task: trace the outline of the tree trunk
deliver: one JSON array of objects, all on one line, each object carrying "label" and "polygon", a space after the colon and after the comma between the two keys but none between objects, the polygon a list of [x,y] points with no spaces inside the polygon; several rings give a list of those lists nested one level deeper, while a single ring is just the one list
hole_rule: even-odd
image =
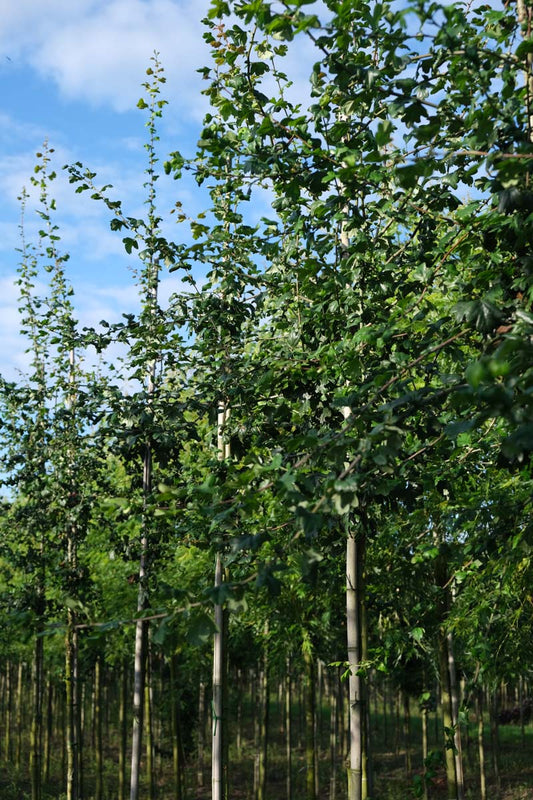
[{"label": "tree trunk", "polygon": [[[141,541],[141,552],[139,566],[137,609],[138,617],[136,624],[134,664],[133,724],[130,785],[130,800],[138,800],[139,796],[140,774],[140,768],[142,753],[142,741],[144,718],[144,693],[145,689],[148,643],[148,624],[141,616],[147,605],[148,552],[148,521],[146,517],[146,507],[152,488],[152,449],[151,444],[148,440],[145,444],[145,451],[143,465],[143,486],[144,508]],[[148,396],[152,397],[154,390],[154,383],[155,365],[151,365],[148,384]]]},{"label": "tree trunk", "polygon": [[363,595],[363,589],[361,582],[363,572],[362,565],[364,554],[364,538],[362,532],[357,539],[353,532],[349,529],[347,539],[346,566],[347,645],[349,669],[349,719],[350,741],[350,757],[348,773],[348,800],[362,800],[362,767],[363,745],[363,712],[361,699],[362,679],[359,673],[361,662],[361,599]]},{"label": "tree trunk", "polygon": [[461,732],[459,721],[459,707],[458,690],[455,663],[452,634],[448,633],[447,638],[448,660],[448,665],[450,684],[450,694],[452,714],[452,719],[454,731],[454,742],[455,748],[454,753],[457,796],[457,800],[465,800],[465,793],[463,767],[462,753]]},{"label": "tree trunk", "polygon": [[[178,658],[177,654],[171,654],[170,661],[171,692],[172,714],[171,712],[172,731],[173,772],[174,780],[174,800],[182,800],[183,767],[182,762],[180,720],[180,704],[178,688]],[[201,718],[198,725],[202,724]]]},{"label": "tree trunk", "polygon": [[[226,641],[226,616],[222,604],[215,604],[214,617],[217,631],[214,635],[213,654],[213,727],[212,754],[212,800],[226,800],[228,781],[228,743],[226,726],[227,696],[227,664]],[[224,440],[224,429],[229,417],[229,410],[224,402],[220,400],[217,411],[217,454],[218,460],[222,461],[230,457],[230,444]],[[222,556],[218,553],[216,558],[215,571],[215,587],[221,586],[223,578]]]},{"label": "tree trunk", "polygon": [[286,748],[286,794],[287,800],[292,800],[292,706],[292,686],[291,663],[291,658],[289,654],[286,659],[285,701],[285,726]]},{"label": "tree trunk", "polygon": [[198,730],[197,753],[197,788],[202,789],[204,785],[204,762],[205,742],[206,720],[206,687],[204,681],[200,679],[198,694]]},{"label": "tree trunk", "polygon": [[484,734],[484,721],[483,698],[483,688],[478,689],[478,745],[479,765],[480,785],[480,800],[487,800],[486,783],[485,757]]},{"label": "tree trunk", "polygon": [[50,758],[52,747],[54,703],[54,687],[51,678],[48,677],[46,690],[47,704],[45,733],[43,751],[43,774],[45,783],[49,780],[50,772]]},{"label": "tree trunk", "polygon": [[330,766],[329,800],[336,800],[337,790],[336,774],[337,754],[338,730],[338,714],[339,700],[337,686],[337,672],[332,672],[329,677],[330,685],[329,691],[330,709],[330,735],[329,744]]},{"label": "tree trunk", "polygon": [[94,672],[94,730],[95,740],[96,774],[95,800],[103,800],[104,795],[103,788],[103,757],[102,734],[102,688],[101,659],[99,655],[96,660]]},{"label": "tree trunk", "polygon": [[401,690],[395,689],[393,696],[394,704],[391,715],[394,720],[394,748],[395,756],[399,756],[400,752],[401,736],[401,717],[400,713],[401,697]]},{"label": "tree trunk", "polygon": [[520,719],[521,741],[521,746],[524,750],[526,746],[525,729],[524,700],[523,682],[523,678],[521,675],[519,678],[518,696],[519,708]]},{"label": "tree trunk", "polygon": [[76,627],[76,615],[70,607],[67,611],[67,626],[65,656],[66,717],[67,784],[67,800],[79,800],[79,735],[80,731],[79,714],[78,660],[78,635]]},{"label": "tree trunk", "polygon": [[[224,624],[223,606],[216,603],[214,612],[217,629],[214,635],[213,678],[213,695],[212,702],[213,724],[212,753],[212,800],[225,800],[224,730],[225,721],[223,717],[223,696],[225,679]],[[219,587],[222,583],[222,563],[220,554],[217,553],[215,571],[215,587]]]},{"label": "tree trunk", "polygon": [[265,631],[263,657],[263,661],[260,673],[259,683],[260,691],[260,717],[259,740],[260,745],[259,750],[258,781],[258,787],[257,800],[266,800],[267,772],[268,747],[269,727],[269,677],[268,672],[269,668],[268,657],[268,625],[265,625]]},{"label": "tree trunk", "polygon": [[446,634],[441,630],[439,633],[439,662],[442,716],[444,731],[445,757],[448,794],[449,800],[456,800],[457,796],[457,790],[455,768],[455,762],[453,750],[454,745],[453,740],[453,723],[451,707],[451,700],[449,682],[448,655]]},{"label": "tree trunk", "polygon": [[236,738],[236,750],[238,760],[242,757],[242,742],[243,738],[242,719],[244,688],[244,677],[242,669],[238,668],[236,674],[237,696],[237,710],[236,717],[237,715]]},{"label": "tree trunk", "polygon": [[3,742],[4,748],[4,761],[9,764],[11,760],[11,729],[12,725],[11,720],[13,702],[12,699],[12,667],[9,661],[6,664],[5,679],[6,699],[4,721],[5,719],[4,738]]},{"label": "tree trunk", "polygon": [[153,729],[152,706],[152,668],[150,648],[150,644],[148,642],[147,651],[147,656],[144,691],[144,712],[146,748],[146,771],[148,779],[148,800],[154,800],[154,742]]},{"label": "tree trunk", "polygon": [[405,771],[407,779],[410,781],[412,777],[412,754],[411,731],[410,706],[410,699],[408,693],[404,690],[402,690],[403,702],[403,726],[405,754]]},{"label": "tree trunk", "polygon": [[423,772],[423,800],[428,800],[428,789],[426,776],[427,772],[427,761],[429,749],[428,746],[428,710],[426,702],[424,703],[421,710],[422,722],[422,750]]},{"label": "tree trunk", "polygon": [[305,730],[306,734],[305,739],[306,763],[306,800],[316,800],[317,795],[316,790],[316,724],[315,720],[316,714],[316,691],[315,668],[313,656],[310,650],[310,646],[308,643],[304,648],[304,664],[305,674],[304,678],[305,704]]},{"label": "tree trunk", "polygon": [[[373,797],[373,775],[372,752],[371,730],[370,717],[370,698],[369,694],[370,684],[365,680],[361,682],[361,697],[363,721],[363,742],[362,765],[362,800],[366,800]],[[368,639],[367,618],[366,599],[362,590],[360,606],[361,608],[361,655],[363,663],[368,663]],[[364,563],[360,562],[361,576],[360,586],[365,586],[364,571]]]},{"label": "tree trunk", "polygon": [[[147,639],[147,625],[142,619],[138,619],[136,625],[134,668],[133,723],[130,786],[130,800],[138,800],[139,794],[140,769],[142,749],[142,735],[144,718],[144,697]],[[144,603],[144,599],[140,598],[140,602]]]},{"label": "tree trunk", "polygon": [[33,697],[33,714],[31,724],[30,773],[31,777],[31,800],[41,800],[42,792],[42,709],[43,687],[43,638],[37,634],[35,644],[32,671]]},{"label": "tree trunk", "polygon": [[384,745],[387,748],[389,740],[388,709],[388,682],[383,682],[382,705],[383,734]]},{"label": "tree trunk", "polygon": [[119,748],[118,781],[119,787],[118,796],[118,800],[125,800],[126,796],[126,762],[127,740],[127,700],[128,678],[128,671],[125,658],[121,665],[120,675],[119,716]]},{"label": "tree trunk", "polygon": [[490,719],[491,747],[492,753],[492,760],[493,772],[496,785],[497,797],[499,797],[501,793],[500,755],[498,724],[498,707],[497,692],[494,690],[492,697]]}]

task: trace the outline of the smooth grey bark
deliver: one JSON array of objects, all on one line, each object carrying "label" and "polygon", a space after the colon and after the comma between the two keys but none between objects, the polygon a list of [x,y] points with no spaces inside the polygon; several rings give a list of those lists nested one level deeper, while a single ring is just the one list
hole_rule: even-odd
[{"label": "smooth grey bark", "polygon": [[12,708],[13,704],[12,699],[12,666],[10,661],[7,661],[5,671],[5,683],[6,699],[4,725],[4,736],[3,740],[4,756],[4,761],[9,762],[11,758],[11,726]]},{"label": "smooth grey bark", "polygon": [[[65,650],[66,721],[67,788],[67,800],[79,800],[80,792],[80,777],[79,773],[80,719],[78,673],[78,632],[76,626],[77,618],[73,608],[67,608],[67,626]],[[77,558],[75,540],[70,536],[68,544],[67,562],[71,571],[76,570]]]},{"label": "smooth grey bark", "polygon": [[101,658],[99,655],[96,660],[94,671],[94,739],[96,762],[96,775],[95,800],[103,800],[104,795],[103,780],[103,745],[102,732],[103,724],[102,717],[103,713],[102,702],[102,679]]},{"label": "smooth grey bark", "polygon": [[259,678],[259,712],[260,716],[259,733],[258,769],[257,800],[265,800],[266,796],[269,725],[269,665],[268,642],[268,623],[265,627],[264,646],[263,655]]},{"label": "smooth grey bark", "polygon": [[[225,655],[224,650],[224,617],[222,605],[216,604],[214,612],[214,618],[217,629],[214,635],[213,656],[213,686],[212,709],[213,718],[212,743],[212,800],[225,800],[224,783],[224,743],[223,738],[225,721],[223,710],[224,670]],[[215,569],[215,587],[221,587],[223,573],[221,556],[217,553]]]},{"label": "smooth grey bark", "polygon": [[201,678],[198,690],[198,729],[197,752],[197,788],[202,789],[204,785],[204,762],[206,730],[206,685]]},{"label": "smooth grey bark", "polygon": [[[226,639],[226,617],[222,604],[216,604],[214,610],[214,619],[216,627],[213,645],[213,697],[212,701],[213,721],[212,754],[212,800],[225,800],[227,793],[227,783],[228,779],[227,758],[226,704],[225,699],[227,692],[227,660],[225,643]],[[224,440],[224,429],[229,417],[229,410],[224,402],[220,401],[217,412],[217,455],[219,460],[224,460],[230,457],[230,444]],[[220,587],[223,580],[223,568],[221,556],[219,552],[216,557],[215,572],[215,587]]]},{"label": "smooth grey bark", "polygon": [[54,710],[54,687],[51,678],[48,676],[46,688],[47,707],[46,716],[46,725],[44,729],[43,762],[43,777],[45,782],[48,781],[50,774],[50,760],[52,745]]},{"label": "smooth grey bark", "polygon": [[285,726],[286,748],[286,794],[287,800],[292,800],[293,791],[292,782],[292,692],[291,657],[289,654],[286,658],[285,697]]},{"label": "smooth grey bark", "polygon": [[428,757],[429,748],[428,747],[428,709],[425,702],[421,710],[422,722],[422,750],[423,772],[424,779],[423,786],[423,800],[428,800],[428,789],[426,777],[427,768],[426,767],[426,761]]},{"label": "smooth grey bark", "polygon": [[455,749],[454,753],[455,765],[457,800],[465,800],[465,791],[463,765],[462,751],[461,732],[459,721],[459,701],[458,690],[452,634],[448,632],[447,637],[448,661],[448,666],[450,685],[450,692],[452,719],[454,730],[454,741]]},{"label": "smooth grey bark", "polygon": [[[183,768],[183,757],[181,742],[180,709],[180,701],[178,689],[178,654],[172,654],[170,658],[171,698],[172,706],[171,719],[172,741],[173,765],[174,787],[174,800],[182,800],[183,793],[182,789],[184,781]],[[198,724],[202,724],[201,719]]]},{"label": "smooth grey bark", "polygon": [[304,647],[304,667],[305,671],[304,680],[305,724],[306,778],[306,800],[316,800],[317,796],[316,785],[316,771],[317,767],[316,756],[316,672],[314,658],[308,647]]},{"label": "smooth grey bark", "polygon": [[410,781],[412,777],[412,753],[411,730],[410,699],[408,693],[404,690],[402,690],[403,708],[403,734],[405,753],[405,768],[406,776]]},{"label": "smooth grey bark", "polygon": [[18,771],[21,767],[22,735],[23,725],[22,726],[23,705],[22,701],[23,689],[23,673],[24,665],[22,661],[19,661],[17,673],[16,704],[16,712],[15,719],[16,731],[15,766]]},{"label": "smooth grey bark", "polygon": [[449,732],[453,730],[453,723],[449,680],[448,655],[446,634],[441,630],[439,633],[439,661],[440,683],[441,704],[444,735],[446,771],[447,781],[448,800],[456,800],[457,796],[455,761],[453,750],[450,746],[450,737]]},{"label": "smooth grey bark", "polygon": [[479,774],[480,776],[480,800],[487,800],[486,781],[486,771],[485,766],[486,760],[485,756],[484,735],[484,715],[483,688],[478,689],[478,732],[477,730],[478,738]]},{"label": "smooth grey bark", "polygon": [[118,769],[119,777],[118,800],[125,800],[126,794],[126,761],[127,739],[127,709],[128,671],[126,661],[123,660],[120,673],[119,706],[119,760]]},{"label": "smooth grey bark", "polygon": [[330,769],[329,800],[336,800],[337,790],[336,770],[337,758],[337,744],[339,739],[338,722],[338,718],[339,698],[337,684],[337,672],[332,672],[329,677],[329,695],[330,717],[329,753]]},{"label": "smooth grey bark", "polygon": [[492,765],[494,777],[496,785],[496,793],[495,797],[499,797],[501,792],[500,754],[500,747],[498,725],[498,702],[496,690],[494,688],[492,696],[490,708],[490,731],[491,739]]},{"label": "smooth grey bark", "polygon": [[360,546],[353,531],[349,529],[347,537],[346,564],[346,606],[347,628],[347,653],[350,672],[349,677],[349,705],[350,757],[348,771],[348,800],[362,800],[363,717],[361,699],[361,678],[358,673],[361,661],[360,578]]},{"label": "smooth grey bark", "polygon": [[150,642],[148,642],[146,666],[144,694],[144,710],[146,749],[146,771],[148,778],[148,796],[147,800],[154,800],[155,791],[154,788],[154,740],[152,710],[152,674],[151,651]]},{"label": "smooth grey bark", "polygon": [[[147,625],[145,621],[139,618],[136,623],[134,667],[133,702],[132,714],[133,718],[132,745],[130,782],[130,800],[138,800],[139,793],[140,768],[142,749],[142,734],[144,719],[144,697],[147,639]],[[141,584],[146,579],[146,555],[144,551],[140,563],[139,578]],[[139,590],[139,596],[137,610],[140,614],[144,608],[144,591]],[[145,539],[143,546],[143,550],[148,546]]]},{"label": "smooth grey bark", "polygon": [[32,670],[33,698],[33,715],[31,726],[30,767],[31,781],[31,800],[41,800],[42,794],[42,710],[43,688],[43,638],[37,635],[35,643]]}]

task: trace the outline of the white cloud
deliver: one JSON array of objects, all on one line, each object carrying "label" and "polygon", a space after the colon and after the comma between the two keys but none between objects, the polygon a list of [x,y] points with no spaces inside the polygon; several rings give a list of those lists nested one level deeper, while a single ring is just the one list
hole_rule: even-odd
[{"label": "white cloud", "polygon": [[207,60],[208,54],[203,42],[201,20],[209,5],[208,0],[70,0],[48,0],[45,8],[35,0],[25,0],[15,3],[10,0],[0,0],[0,50],[15,61],[19,59],[28,63],[45,78],[54,80],[65,97],[100,105],[107,105],[120,112],[134,107],[141,94],[140,86],[154,51],[158,51],[173,93],[181,107],[190,107],[193,114],[199,113],[203,104],[199,98],[200,80],[195,71]]}]

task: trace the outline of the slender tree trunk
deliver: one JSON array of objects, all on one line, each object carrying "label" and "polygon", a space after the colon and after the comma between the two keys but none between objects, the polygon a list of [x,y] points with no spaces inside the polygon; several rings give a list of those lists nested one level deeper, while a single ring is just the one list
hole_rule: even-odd
[{"label": "slender tree trunk", "polygon": [[102,731],[102,688],[101,659],[99,655],[96,660],[94,672],[94,731],[95,739],[96,773],[95,800],[103,800],[104,795],[103,786],[103,754]]},{"label": "slender tree trunk", "polygon": [[[143,517],[141,541],[141,553],[139,567],[139,577],[137,607],[138,618],[136,624],[134,665],[133,706],[133,723],[130,786],[130,800],[138,800],[139,796],[140,776],[140,769],[142,753],[142,742],[144,719],[144,697],[146,677],[148,642],[148,624],[141,616],[147,605],[148,551],[148,521],[146,517],[146,507],[152,488],[152,449],[151,444],[148,440],[145,444],[145,452],[143,466],[143,491],[145,510]],[[153,396],[154,386],[155,365],[152,365],[149,379],[148,396]]]},{"label": "slender tree trunk", "polygon": [[261,741],[260,737],[261,733],[260,686],[260,681],[257,672],[260,670],[254,670],[251,679],[252,717],[254,753],[253,766],[253,790],[252,794],[253,800],[257,800],[259,791],[259,769]]},{"label": "slender tree trunk", "polygon": [[394,692],[394,706],[392,715],[394,720],[394,748],[395,756],[399,756],[400,752],[401,736],[401,729],[402,731],[400,710],[401,700],[401,690],[397,688]]},{"label": "slender tree trunk", "polygon": [[[79,800],[80,795],[79,764],[79,735],[80,731],[79,714],[78,655],[78,633],[76,627],[76,615],[70,607],[67,611],[67,626],[65,656],[66,715],[67,789],[67,800]],[[69,543],[69,552],[73,552],[73,544],[72,539]],[[73,564],[72,555],[69,561]]]},{"label": "slender tree trunk", "polygon": [[524,750],[526,746],[525,731],[524,699],[523,684],[523,678],[521,675],[519,678],[518,696],[519,708],[520,719],[521,739],[521,746]]},{"label": "slender tree trunk", "polygon": [[265,631],[263,657],[259,680],[260,694],[260,725],[259,740],[260,744],[259,753],[258,778],[258,789],[257,800],[266,800],[267,772],[268,747],[269,729],[269,720],[270,716],[269,709],[269,682],[268,639],[268,625],[265,625]]},{"label": "slender tree trunk", "polygon": [[442,717],[444,729],[446,774],[448,791],[448,797],[451,800],[456,800],[457,796],[457,791],[455,767],[455,762],[453,750],[453,723],[451,705],[451,700],[449,682],[448,655],[446,634],[442,631],[439,632],[439,658]]},{"label": "slender tree trunk", "polygon": [[238,691],[237,694],[237,715],[236,738],[236,748],[237,758],[240,759],[242,755],[242,744],[243,738],[242,717],[244,690],[244,677],[242,669],[238,668],[237,673],[236,682]]},{"label": "slender tree trunk", "polygon": [[[148,652],[148,623],[141,617],[148,604],[148,580],[150,551],[149,544],[149,526],[148,505],[152,493],[153,471],[153,452],[152,431],[148,428],[145,435],[143,462],[143,505],[138,582],[137,610],[138,618],[136,624],[133,691],[133,719],[130,788],[130,800],[139,800],[140,772],[144,718],[144,698]],[[147,322],[150,329],[157,321],[159,307],[158,302],[159,267],[157,258],[152,249],[143,276]],[[149,203],[150,237],[156,234],[155,186],[155,156],[154,149],[155,135],[152,115],[151,140],[148,148],[150,156],[149,177]],[[156,358],[152,357],[146,360],[146,410],[150,426],[153,414],[153,402],[156,386]],[[149,342],[146,347],[153,348],[153,342]],[[153,248],[151,242],[148,248]]]},{"label": "slender tree trunk", "polygon": [[405,769],[406,777],[411,781],[412,773],[412,753],[411,732],[410,699],[408,693],[404,690],[402,690],[403,706],[403,735],[405,751]]},{"label": "slender tree trunk", "polygon": [[498,707],[497,692],[494,690],[492,697],[490,719],[491,746],[492,754],[492,760],[493,772],[496,785],[497,797],[499,797],[501,793],[500,755],[499,737],[498,728]]},{"label": "slender tree trunk", "polygon": [[483,688],[479,688],[477,697],[478,703],[478,746],[479,764],[480,786],[480,800],[487,800],[485,758],[484,731]]},{"label": "slender tree trunk", "polygon": [[362,800],[363,719],[361,677],[359,673],[361,661],[361,599],[363,595],[363,588],[361,584],[362,571],[362,563],[364,556],[364,540],[362,531],[357,539],[353,531],[349,530],[347,538],[346,571],[347,640],[348,658],[350,669],[349,683],[350,757],[348,773],[348,800]]},{"label": "slender tree trunk", "polygon": [[304,678],[305,704],[305,728],[306,734],[305,738],[306,764],[306,800],[316,800],[317,795],[316,790],[316,725],[315,721],[316,713],[316,690],[315,667],[314,660],[311,652],[309,646],[304,646],[304,664],[305,674]]},{"label": "slender tree trunk", "polygon": [[[372,750],[370,715],[370,684],[365,680],[361,682],[361,696],[363,719],[362,788],[362,800],[366,800],[373,797],[373,773]],[[368,663],[368,637],[367,618],[366,599],[362,590],[360,603],[361,611],[361,654],[363,663]],[[365,584],[364,562],[360,560],[361,579],[359,584],[363,587]]]},{"label": "slender tree trunk", "polygon": [[[322,717],[323,693],[323,686],[324,682],[323,677],[323,663],[319,658],[316,663],[316,713],[315,718],[316,738],[316,763],[318,764],[322,740]],[[317,784],[316,789],[317,796],[319,792],[319,788]]]},{"label": "slender tree trunk", "polygon": [[134,664],[133,725],[130,785],[130,800],[138,800],[139,794],[140,768],[142,751],[142,736],[144,717],[144,699],[146,656],[147,626],[143,619],[139,619],[136,624],[135,653]]},{"label": "slender tree trunk", "polygon": [[450,684],[450,694],[452,714],[452,719],[454,730],[454,739],[455,749],[454,753],[457,794],[457,800],[465,800],[465,794],[462,753],[461,731],[459,721],[459,704],[458,691],[452,635],[448,633],[447,638],[448,660],[448,665]]},{"label": "slender tree trunk", "polygon": [[80,800],[84,800],[84,766],[85,762],[84,755],[85,712],[86,708],[87,689],[86,684],[82,682],[79,672],[79,636],[77,642],[77,650],[78,656],[76,664],[76,673],[77,677],[75,683],[77,690],[77,715],[76,720],[77,728],[78,756],[78,793]]},{"label": "slender tree trunk", "polygon": [[338,714],[339,700],[337,688],[337,675],[334,671],[330,676],[329,698],[330,702],[330,735],[329,744],[330,766],[329,800],[336,800],[337,790],[336,772],[337,756],[338,728]]},{"label": "slender tree trunk", "polygon": [[152,704],[152,667],[150,649],[150,645],[148,642],[144,695],[144,712],[146,748],[146,771],[148,779],[148,800],[154,800],[154,746]]},{"label": "slender tree trunk", "polygon": [[53,730],[54,698],[54,687],[51,678],[48,676],[46,692],[47,704],[45,733],[43,751],[43,771],[44,781],[47,782],[50,776],[50,766]]},{"label": "slender tree trunk", "polygon": [[11,730],[12,724],[11,719],[13,702],[12,699],[12,666],[9,660],[6,664],[5,681],[6,693],[5,718],[4,738],[3,742],[4,748],[4,759],[6,763],[10,763],[11,759]]},{"label": "slender tree trunk", "polygon": [[291,657],[289,654],[286,659],[285,701],[285,726],[286,748],[286,792],[287,800],[292,800],[292,726],[292,676],[291,672],[292,668]]},{"label": "slender tree trunk", "polygon": [[205,742],[206,720],[206,689],[204,681],[200,679],[198,694],[198,730],[197,753],[197,788],[202,789],[204,785],[204,764]]},{"label": "slender tree trunk", "polygon": [[[183,768],[181,746],[180,715],[180,704],[178,688],[178,658],[177,654],[173,654],[170,658],[170,668],[172,708],[172,741],[173,763],[174,787],[174,800],[182,800]],[[199,718],[199,725],[201,725],[203,720]]]},{"label": "slender tree trunk", "polygon": [[[224,617],[222,605],[217,604],[214,611],[217,630],[214,635],[213,686],[212,710],[213,716],[212,763],[212,800],[225,800],[224,740],[223,695],[225,678],[224,627]],[[222,563],[220,554],[217,553],[215,571],[215,587],[219,587],[222,583]]]},{"label": "slender tree trunk", "polygon": [[[216,603],[214,611],[215,623],[217,630],[214,636],[213,667],[213,729],[212,752],[212,800],[226,800],[228,779],[227,751],[228,745],[226,725],[227,685],[226,622],[226,616],[222,605]],[[229,417],[229,410],[225,402],[220,401],[217,412],[217,456],[220,461],[230,458],[230,444],[224,440],[224,429]],[[215,587],[221,586],[223,577],[223,569],[221,556],[219,552],[216,557],[215,574]]]},{"label": "slender tree trunk", "polygon": [[422,750],[423,772],[423,800],[428,800],[427,772],[427,767],[426,763],[428,756],[429,749],[428,744],[428,710],[427,705],[424,701],[421,711],[422,723]]},{"label": "slender tree trunk", "polygon": [[118,800],[125,800],[126,796],[126,762],[127,740],[127,702],[128,680],[128,670],[125,658],[122,662],[120,672],[119,707],[119,740],[118,789]]},{"label": "slender tree trunk", "polygon": [[30,775],[31,773],[31,800],[41,800],[42,792],[42,709],[43,687],[43,640],[41,636],[37,635],[35,643],[32,671],[33,697],[33,714],[31,724]]}]

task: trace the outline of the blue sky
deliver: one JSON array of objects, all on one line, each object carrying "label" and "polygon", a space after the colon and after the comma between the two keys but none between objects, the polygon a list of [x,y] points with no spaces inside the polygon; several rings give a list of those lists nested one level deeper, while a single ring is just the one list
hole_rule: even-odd
[{"label": "blue sky", "polygon": [[[0,117],[0,373],[12,380],[28,363],[24,342],[20,337],[15,280],[18,261],[20,210],[19,196],[23,187],[30,191],[25,227],[27,238],[37,240],[37,197],[29,182],[44,140],[54,149],[54,165],[58,174],[54,187],[62,251],[70,254],[67,271],[75,292],[76,312],[81,325],[97,325],[100,320],[114,321],[136,309],[137,293],[131,269],[136,266],[134,257],[125,254],[120,235],[109,231],[109,211],[85,195],[76,194],[61,166],[79,161],[97,173],[97,184],[113,184],[116,198],[123,200],[126,215],[143,216],[143,172],[146,166],[145,135],[146,114],[136,108],[152,55],[157,51],[167,78],[164,97],[169,101],[159,128],[161,161],[174,150],[193,156],[208,102],[201,92],[205,85],[196,70],[210,63],[209,49],[202,38],[202,22],[210,4],[209,0],[47,0],[46,4],[32,0],[0,0],[0,83],[3,91]],[[192,217],[205,208],[206,198],[189,179],[178,183],[163,175],[158,183],[159,210],[163,217],[180,200],[185,213]],[[308,78],[315,55],[309,42],[298,40],[287,59],[286,69],[294,83],[290,93],[296,99],[308,98]],[[162,277],[162,298],[180,288],[175,274]],[[178,241],[188,232],[170,220],[164,232]],[[268,208],[266,195],[252,211],[257,219]],[[323,3],[317,0],[313,9],[323,11]]]},{"label": "blue sky", "polygon": [[[17,290],[14,284],[18,260],[20,205],[17,199],[24,185],[30,192],[26,218],[27,237],[35,239],[38,222],[35,212],[37,197],[29,182],[44,139],[55,151],[53,158],[58,174],[52,193],[57,201],[62,250],[70,253],[69,276],[74,287],[77,313],[82,325],[97,324],[100,319],[111,321],[136,308],[136,290],[131,270],[136,261],[125,254],[120,236],[109,231],[109,214],[103,206],[73,191],[61,166],[80,160],[98,174],[96,182],[113,184],[127,214],[140,216],[143,211],[143,185],[146,154],[144,147],[146,114],[136,108],[153,52],[158,51],[168,79],[164,96],[170,101],[160,127],[162,161],[172,149],[192,155],[207,105],[201,94],[202,82],[196,70],[209,62],[209,51],[202,38],[202,20],[210,0],[50,0],[44,5],[33,0],[0,0],[0,80],[3,92],[0,113],[0,353],[0,373],[11,379],[27,364],[23,343],[18,334]],[[205,203],[191,185],[162,178],[160,182],[160,208],[166,213],[178,199],[191,216]],[[163,296],[176,288],[177,277],[167,275],[163,281]],[[177,239],[186,232],[176,228]]]}]

